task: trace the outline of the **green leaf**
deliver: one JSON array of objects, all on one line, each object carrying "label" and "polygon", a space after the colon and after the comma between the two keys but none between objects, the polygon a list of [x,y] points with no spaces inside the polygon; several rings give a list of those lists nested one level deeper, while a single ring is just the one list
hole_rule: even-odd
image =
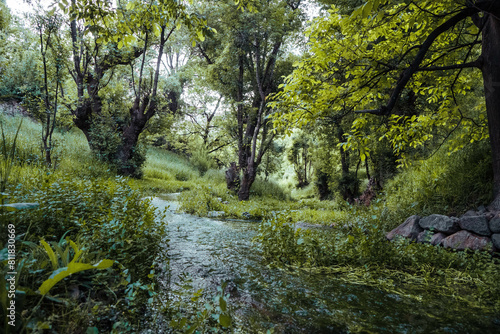
[{"label": "green leaf", "polygon": [[304,243],[304,239],[303,238],[299,238],[297,241],[297,245],[300,245]]},{"label": "green leaf", "polygon": [[205,39],[205,37],[202,31],[198,30],[197,33],[198,38],[202,43]]},{"label": "green leaf", "polygon": [[158,24],[153,24],[153,30],[156,37],[159,37],[161,33],[161,32],[160,28]]},{"label": "green leaf", "polygon": [[367,18],[370,14],[372,9],[373,3],[372,1],[369,1],[363,6],[362,15],[363,18]]},{"label": "green leaf", "polygon": [[40,242],[44,248],[49,257],[50,260],[52,264],[53,269],[56,270],[58,267],[58,262],[57,257],[55,253],[47,242],[43,240],[40,241]]},{"label": "green leaf", "polygon": [[219,317],[219,323],[224,327],[229,327],[231,325],[232,319],[230,315],[224,314],[220,314]]},{"label": "green leaf", "polygon": [[51,327],[49,323],[45,322],[38,321],[35,328],[38,330],[49,329],[51,329]]},{"label": "green leaf", "polygon": [[225,312],[227,311],[227,303],[225,299],[221,296],[220,298],[219,296],[219,305],[222,311]]},{"label": "green leaf", "polygon": [[53,272],[51,276],[46,280],[42,284],[39,289],[40,293],[43,295],[47,294],[53,286],[69,275],[82,271],[92,269],[105,269],[111,267],[115,261],[105,259],[94,265],[83,263],[76,263],[72,262],[66,267],[61,268]]},{"label": "green leaf", "polygon": [[99,332],[97,328],[98,327],[88,327],[85,333],[88,334],[98,334]]},{"label": "green leaf", "polygon": [[2,207],[6,209],[8,211],[15,211],[19,210],[28,209],[34,208],[39,206],[39,204],[37,203],[11,203],[13,204],[8,204],[0,205],[0,207]]}]

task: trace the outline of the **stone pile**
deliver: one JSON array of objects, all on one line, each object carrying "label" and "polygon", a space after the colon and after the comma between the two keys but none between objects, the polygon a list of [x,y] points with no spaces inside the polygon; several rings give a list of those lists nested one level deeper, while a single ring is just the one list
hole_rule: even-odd
[{"label": "stone pile", "polygon": [[471,210],[467,212],[459,218],[435,214],[429,216],[423,217],[416,215],[410,217],[402,224],[385,235],[387,239],[392,240],[397,236],[408,238],[418,242],[424,242],[449,248],[460,250],[470,249],[473,250],[482,250],[500,252],[500,212],[490,212],[483,208],[478,211]]}]

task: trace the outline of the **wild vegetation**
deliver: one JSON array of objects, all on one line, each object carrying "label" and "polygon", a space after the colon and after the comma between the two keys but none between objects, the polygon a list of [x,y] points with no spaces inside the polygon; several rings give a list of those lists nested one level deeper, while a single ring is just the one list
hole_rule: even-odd
[{"label": "wild vegetation", "polygon": [[253,241],[265,265],[291,270],[307,270],[343,282],[362,285],[403,296],[417,290],[427,296],[448,296],[497,319],[500,312],[500,265],[497,251],[457,251],[399,238],[389,242],[385,235],[412,215],[441,214],[456,217],[481,207],[500,212],[498,94],[494,94],[499,66],[497,44],[500,7],[492,0],[440,1],[319,0],[306,3],[300,0],[189,2],[132,0],[119,2],[62,0],[47,4],[42,1],[27,1],[32,12],[22,17],[10,12],[6,0],[0,0],[0,263],[1,329],[6,333],[136,333],[162,322],[170,332],[251,332],[236,321],[226,281],[215,291],[195,290],[186,275],[176,288],[165,284],[171,271],[166,213],[156,209],[151,197],[166,198],[178,192],[179,212],[222,220],[245,220],[256,232]]}]

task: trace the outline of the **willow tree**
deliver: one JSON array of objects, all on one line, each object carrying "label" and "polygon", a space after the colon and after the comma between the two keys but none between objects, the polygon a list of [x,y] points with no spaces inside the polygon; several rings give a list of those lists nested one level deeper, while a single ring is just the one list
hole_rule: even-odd
[{"label": "willow tree", "polygon": [[[356,114],[346,146],[358,146],[363,158],[369,155],[369,141],[388,138],[404,162],[404,148],[422,146],[433,140],[433,129],[444,129],[448,135],[460,128],[465,129],[467,141],[475,141],[489,138],[491,144],[494,178],[494,199],[490,207],[494,209],[500,209],[500,95],[497,89],[500,84],[500,1],[488,0],[403,1],[389,0],[369,0],[357,8],[348,17],[332,6],[328,16],[317,19],[309,30],[310,46],[310,56],[299,64],[273,103],[289,107],[292,111],[274,119],[277,124],[292,122],[309,122],[326,114],[339,114],[346,111]],[[397,108],[403,94],[409,94],[426,100],[429,104],[418,106],[416,114],[410,115]],[[372,138],[360,135],[367,133],[362,131],[374,122],[373,115],[386,117],[385,133]],[[464,142],[457,140],[454,144],[455,149],[463,148]],[[482,96],[476,104],[471,107],[471,97]],[[484,90],[478,91],[481,80]]]}]

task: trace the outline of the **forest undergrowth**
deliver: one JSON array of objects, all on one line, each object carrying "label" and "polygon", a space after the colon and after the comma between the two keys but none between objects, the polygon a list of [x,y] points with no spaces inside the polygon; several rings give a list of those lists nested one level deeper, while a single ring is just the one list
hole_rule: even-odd
[{"label": "forest undergrowth", "polygon": [[[21,119],[17,117],[2,117],[5,135],[2,168],[3,203],[1,221],[16,228],[16,297],[19,309],[30,310],[17,315],[21,320],[16,331],[37,332],[47,329],[61,333],[134,332],[143,325],[145,312],[154,305],[158,293],[157,272],[169,269],[158,267],[164,233],[162,213],[157,212],[144,197],[180,192],[181,211],[205,217],[216,210],[222,218],[249,219],[255,221],[258,232],[255,242],[262,249],[265,261],[271,265],[327,274],[338,280],[357,284],[374,286],[383,290],[404,295],[409,288],[459,299],[474,307],[483,307],[489,311],[500,310],[500,288],[496,281],[500,274],[499,260],[484,252],[458,252],[402,240],[387,242],[385,233],[400,223],[410,214],[442,213],[458,214],[487,199],[473,195],[483,193],[488,188],[469,173],[457,174],[457,170],[475,161],[476,168],[481,169],[477,162],[484,150],[481,146],[469,152],[464,151],[457,163],[446,165],[447,170],[434,170],[436,163],[431,159],[399,174],[369,206],[353,205],[341,200],[320,201],[307,196],[307,189],[302,198],[293,198],[287,188],[277,182],[256,181],[250,201],[239,202],[235,194],[227,190],[223,171],[212,169],[202,173],[185,158],[157,148],[149,148],[142,180],[118,177],[112,167],[94,159],[80,134],[69,131],[56,133],[55,168],[47,169],[40,157],[37,135],[41,126],[25,118],[16,135]],[[177,322],[172,325],[180,331],[209,323],[210,316],[194,318],[194,322],[188,323],[189,315],[176,313]],[[325,229],[295,228],[297,222],[325,226]],[[4,243],[1,255],[5,264],[8,259],[8,249]],[[2,305],[6,306],[8,290],[0,293]],[[223,321],[227,320],[218,302],[212,309],[218,309]],[[434,189],[428,193],[413,191],[425,183],[424,189]],[[8,204],[19,203],[19,210],[8,209]],[[189,305],[172,305],[181,311]],[[430,170],[435,172],[434,178],[426,177]],[[8,267],[4,265],[2,277],[6,277]],[[2,231],[2,240],[7,240],[6,231]],[[194,293],[193,297],[197,302],[201,295]],[[21,203],[38,203],[31,207]],[[460,201],[464,193],[470,197]],[[220,321],[214,324],[223,328]]]}]

